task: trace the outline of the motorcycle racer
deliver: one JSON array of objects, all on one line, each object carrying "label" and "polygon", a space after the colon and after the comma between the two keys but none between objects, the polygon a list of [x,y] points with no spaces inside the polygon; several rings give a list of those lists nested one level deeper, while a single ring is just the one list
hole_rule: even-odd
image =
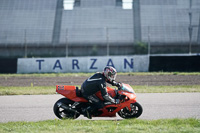
[{"label": "motorcycle racer", "polygon": [[[108,95],[106,87],[106,82],[114,86],[120,87],[121,85],[121,83],[115,81],[117,74],[117,73],[116,69],[110,66],[106,66],[103,71],[102,73],[98,72],[94,74],[94,75],[90,77],[86,80],[84,81],[81,87],[81,91],[84,98],[85,98],[93,104],[87,108],[83,110],[84,114],[84,115],[90,119],[92,118],[90,114],[97,110],[104,107],[106,105],[114,103],[117,104],[119,100],[114,99]],[[99,91],[100,91],[102,96],[104,100],[105,101],[102,101],[94,94]]]}]

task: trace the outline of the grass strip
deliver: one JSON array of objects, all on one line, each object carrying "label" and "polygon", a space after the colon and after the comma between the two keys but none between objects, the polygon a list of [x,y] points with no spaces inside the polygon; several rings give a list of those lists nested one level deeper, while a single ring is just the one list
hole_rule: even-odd
[{"label": "grass strip", "polygon": [[0,86],[0,95],[40,95],[55,94],[56,92],[56,87],[54,86],[33,86],[21,87],[11,86],[7,87],[3,86]]},{"label": "grass strip", "polygon": [[200,92],[200,85],[186,85],[188,86],[184,85],[186,86],[132,86],[132,87],[136,93],[191,93]]},{"label": "grass strip", "polygon": [[191,133],[195,133],[200,132],[200,120],[198,119],[188,118],[190,119],[170,119],[150,120],[130,119],[126,120],[114,121],[109,121],[97,120],[99,121],[91,120],[69,120],[71,119],[63,120],[56,120],[58,119],[45,121],[35,122],[16,122],[0,123],[0,132],[3,133],[22,133],[26,132],[33,133],[64,133],[62,132],[69,133],[122,133],[159,133],[180,133],[184,132]]},{"label": "grass strip", "polygon": [[[33,86],[21,87],[11,86],[7,87],[3,86],[0,86],[0,95],[40,95],[55,94],[56,92],[56,87],[54,86]],[[132,86],[135,92],[138,93],[191,93],[200,92],[200,85],[193,85],[191,86]],[[79,85],[78,85],[79,87],[81,86]]]},{"label": "grass strip", "polygon": [[[79,76],[85,76],[87,77],[92,75],[95,73],[35,73],[31,74],[0,74],[0,77],[22,77],[20,76],[27,77],[59,77],[74,76],[74,77]],[[118,75],[124,75],[133,76],[152,75],[178,75],[200,75],[200,72],[130,72],[122,73],[124,72],[119,72]]]}]

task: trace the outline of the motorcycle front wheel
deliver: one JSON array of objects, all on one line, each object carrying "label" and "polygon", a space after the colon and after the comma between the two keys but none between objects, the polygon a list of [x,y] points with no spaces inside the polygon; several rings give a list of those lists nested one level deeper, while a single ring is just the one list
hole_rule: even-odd
[{"label": "motorcycle front wheel", "polygon": [[69,107],[70,107],[72,106],[74,102],[66,98],[62,98],[58,100],[54,105],[53,110],[55,115],[60,119],[67,119],[67,118],[71,119],[75,119],[79,117],[80,115],[81,114],[77,114],[73,112],[69,111],[68,111],[60,107],[59,106],[60,103],[62,103]]},{"label": "motorcycle front wheel", "polygon": [[142,106],[137,102],[133,103],[129,106],[131,106],[131,111],[129,111],[129,109],[127,107],[120,110],[118,113],[119,116],[125,119],[136,118],[137,118],[142,114],[143,110]]}]

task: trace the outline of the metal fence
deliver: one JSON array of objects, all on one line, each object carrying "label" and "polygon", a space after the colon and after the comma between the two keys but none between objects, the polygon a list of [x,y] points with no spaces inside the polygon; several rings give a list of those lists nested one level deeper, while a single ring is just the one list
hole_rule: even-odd
[{"label": "metal fence", "polygon": [[[59,47],[66,50],[63,54],[67,53],[66,56],[68,55],[71,47],[77,47],[80,49],[87,46],[91,49],[95,47],[99,50],[102,46],[105,51],[104,55],[108,55],[111,53],[108,51],[113,50],[109,47],[129,47],[126,49],[133,49],[132,54],[153,54],[160,53],[158,54],[167,53],[200,53],[200,45],[198,35],[198,27],[194,27],[191,34],[189,30],[189,27],[179,26],[158,27],[154,26],[142,26],[142,40],[139,42],[135,42],[134,37],[134,32],[133,28],[106,28],[108,27],[100,28],[72,28],[61,30],[60,35],[60,40],[58,44],[52,44],[52,30],[39,29],[39,30],[28,29],[20,30],[0,30],[0,47],[3,48],[20,47],[27,51],[31,51],[31,48],[36,47],[36,48],[45,47],[51,48],[55,47]],[[74,49],[71,49],[72,54]],[[27,52],[23,54],[28,54]],[[34,54],[31,55],[34,56]]]}]

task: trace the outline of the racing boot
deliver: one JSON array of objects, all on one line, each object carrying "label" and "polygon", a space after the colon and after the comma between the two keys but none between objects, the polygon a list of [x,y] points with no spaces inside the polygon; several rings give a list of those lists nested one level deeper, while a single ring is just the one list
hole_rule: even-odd
[{"label": "racing boot", "polygon": [[84,116],[88,118],[88,119],[92,119],[91,112],[92,112],[92,108],[90,106],[85,109],[83,111]]}]

